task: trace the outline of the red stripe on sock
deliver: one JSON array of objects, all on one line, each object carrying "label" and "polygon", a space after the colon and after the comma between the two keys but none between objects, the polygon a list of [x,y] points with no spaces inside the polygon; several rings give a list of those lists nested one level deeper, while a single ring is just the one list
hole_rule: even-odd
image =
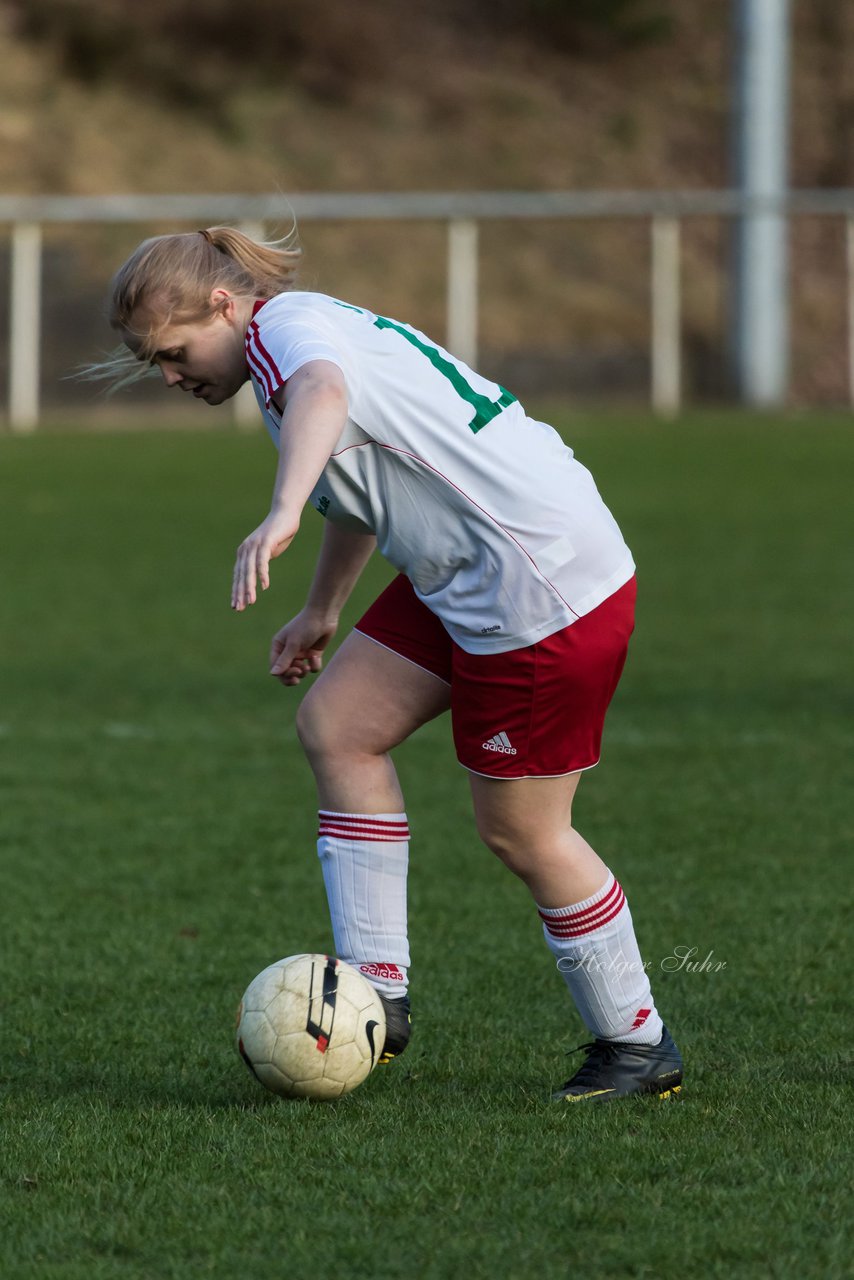
[{"label": "red stripe on sock", "polygon": [[549,921],[545,922],[548,930],[554,937],[562,939],[571,939],[585,936],[603,927],[617,917],[625,905],[625,899],[621,898],[608,912],[580,927],[574,927],[570,924],[561,924],[554,927]]},{"label": "red stripe on sock", "polygon": [[318,838],[329,837],[353,840],[404,842],[409,839],[409,829],[407,824],[388,823],[362,824],[354,824],[347,821],[338,821],[322,820],[319,827]]},{"label": "red stripe on sock", "polygon": [[622,893],[621,887],[615,878],[610,888],[604,896],[589,906],[580,910],[576,910],[571,907],[555,916],[550,916],[551,919],[562,921],[571,919],[575,923],[581,923],[595,915],[608,906]]},{"label": "red stripe on sock", "polygon": [[318,833],[318,838],[330,838],[369,842],[390,842],[399,843],[408,841],[408,835],[389,834],[340,828],[321,828]]},{"label": "red stripe on sock", "polygon": [[565,939],[583,936],[607,924],[618,915],[625,905],[625,896],[619,883],[615,881],[613,887],[601,901],[577,913],[565,912],[558,915],[547,915],[540,909],[539,914],[549,933],[556,937]]},{"label": "red stripe on sock", "polygon": [[540,909],[539,913],[543,919],[560,923],[568,921],[578,924],[597,914],[604,908],[610,905],[622,892],[621,887],[614,878],[612,885],[604,896],[588,906],[579,910],[574,907],[570,907],[560,910]]}]

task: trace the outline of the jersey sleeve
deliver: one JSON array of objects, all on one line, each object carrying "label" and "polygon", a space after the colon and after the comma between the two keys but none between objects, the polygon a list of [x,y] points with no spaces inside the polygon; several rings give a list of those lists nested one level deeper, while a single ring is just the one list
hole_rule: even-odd
[{"label": "jersey sleeve", "polygon": [[267,409],[276,393],[298,369],[310,362],[320,360],[333,363],[346,373],[348,361],[340,343],[319,317],[314,320],[309,312],[291,316],[276,315],[275,310],[270,307],[270,316],[265,316],[266,306],[250,322],[246,336],[246,356],[250,371],[263,396]]}]

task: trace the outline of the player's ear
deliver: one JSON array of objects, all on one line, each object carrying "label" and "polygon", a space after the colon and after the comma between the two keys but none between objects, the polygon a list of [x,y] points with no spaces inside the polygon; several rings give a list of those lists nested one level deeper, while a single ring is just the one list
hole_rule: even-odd
[{"label": "player's ear", "polygon": [[212,313],[220,313],[225,319],[233,320],[235,313],[235,300],[228,290],[221,287],[212,290],[210,297],[210,301]]}]

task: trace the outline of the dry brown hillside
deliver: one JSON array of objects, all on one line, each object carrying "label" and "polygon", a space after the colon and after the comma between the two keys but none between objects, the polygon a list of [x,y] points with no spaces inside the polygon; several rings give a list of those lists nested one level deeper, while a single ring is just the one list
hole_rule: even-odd
[{"label": "dry brown hillside", "polygon": [[[451,0],[413,12],[392,0],[317,0],[304,11],[325,19],[316,42],[282,42],[281,77],[250,75],[245,48],[269,38],[252,28],[216,53],[196,56],[192,28],[175,29],[168,74],[153,60],[147,77],[144,47],[135,62],[115,58],[120,74],[75,75],[50,26],[36,40],[26,34],[19,4],[0,5],[0,177],[7,193],[332,190],[625,188],[717,186],[727,183],[731,5],[723,0],[660,0],[646,9],[663,20],[648,39],[543,42],[513,23],[463,21]],[[482,232],[482,340],[485,361],[506,378],[587,391],[601,378],[639,392],[646,378],[648,229],[643,224],[489,225]],[[794,0],[792,171],[795,185],[854,185],[854,6],[833,0]],[[414,320],[442,336],[445,254],[441,228],[431,225],[347,228],[317,224],[303,227],[308,282]],[[841,400],[846,392],[842,227],[804,219],[794,226],[795,398]],[[689,374],[698,392],[713,393],[719,382],[726,236],[713,219],[685,227],[685,335]],[[53,343],[48,372],[59,372],[78,355],[73,342],[63,341],[72,307],[92,304],[113,263],[138,236],[138,227],[54,236],[48,262],[49,324]],[[105,337],[74,322],[79,347]],[[73,10],[75,0],[53,0],[61,8]]]}]

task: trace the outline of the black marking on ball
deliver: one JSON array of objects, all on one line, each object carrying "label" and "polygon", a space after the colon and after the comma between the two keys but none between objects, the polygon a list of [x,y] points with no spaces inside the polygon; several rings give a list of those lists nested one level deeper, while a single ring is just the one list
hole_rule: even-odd
[{"label": "black marking on ball", "polygon": [[[317,966],[313,962],[311,972],[306,1030],[317,1042],[317,1047],[320,1052],[325,1052],[332,1037],[338,990],[337,960],[333,957],[326,956],[320,992],[315,996],[315,970]],[[317,1021],[311,1016],[315,999],[320,999],[320,1012]],[[328,1012],[328,1025],[325,1030],[323,1024]]]}]

